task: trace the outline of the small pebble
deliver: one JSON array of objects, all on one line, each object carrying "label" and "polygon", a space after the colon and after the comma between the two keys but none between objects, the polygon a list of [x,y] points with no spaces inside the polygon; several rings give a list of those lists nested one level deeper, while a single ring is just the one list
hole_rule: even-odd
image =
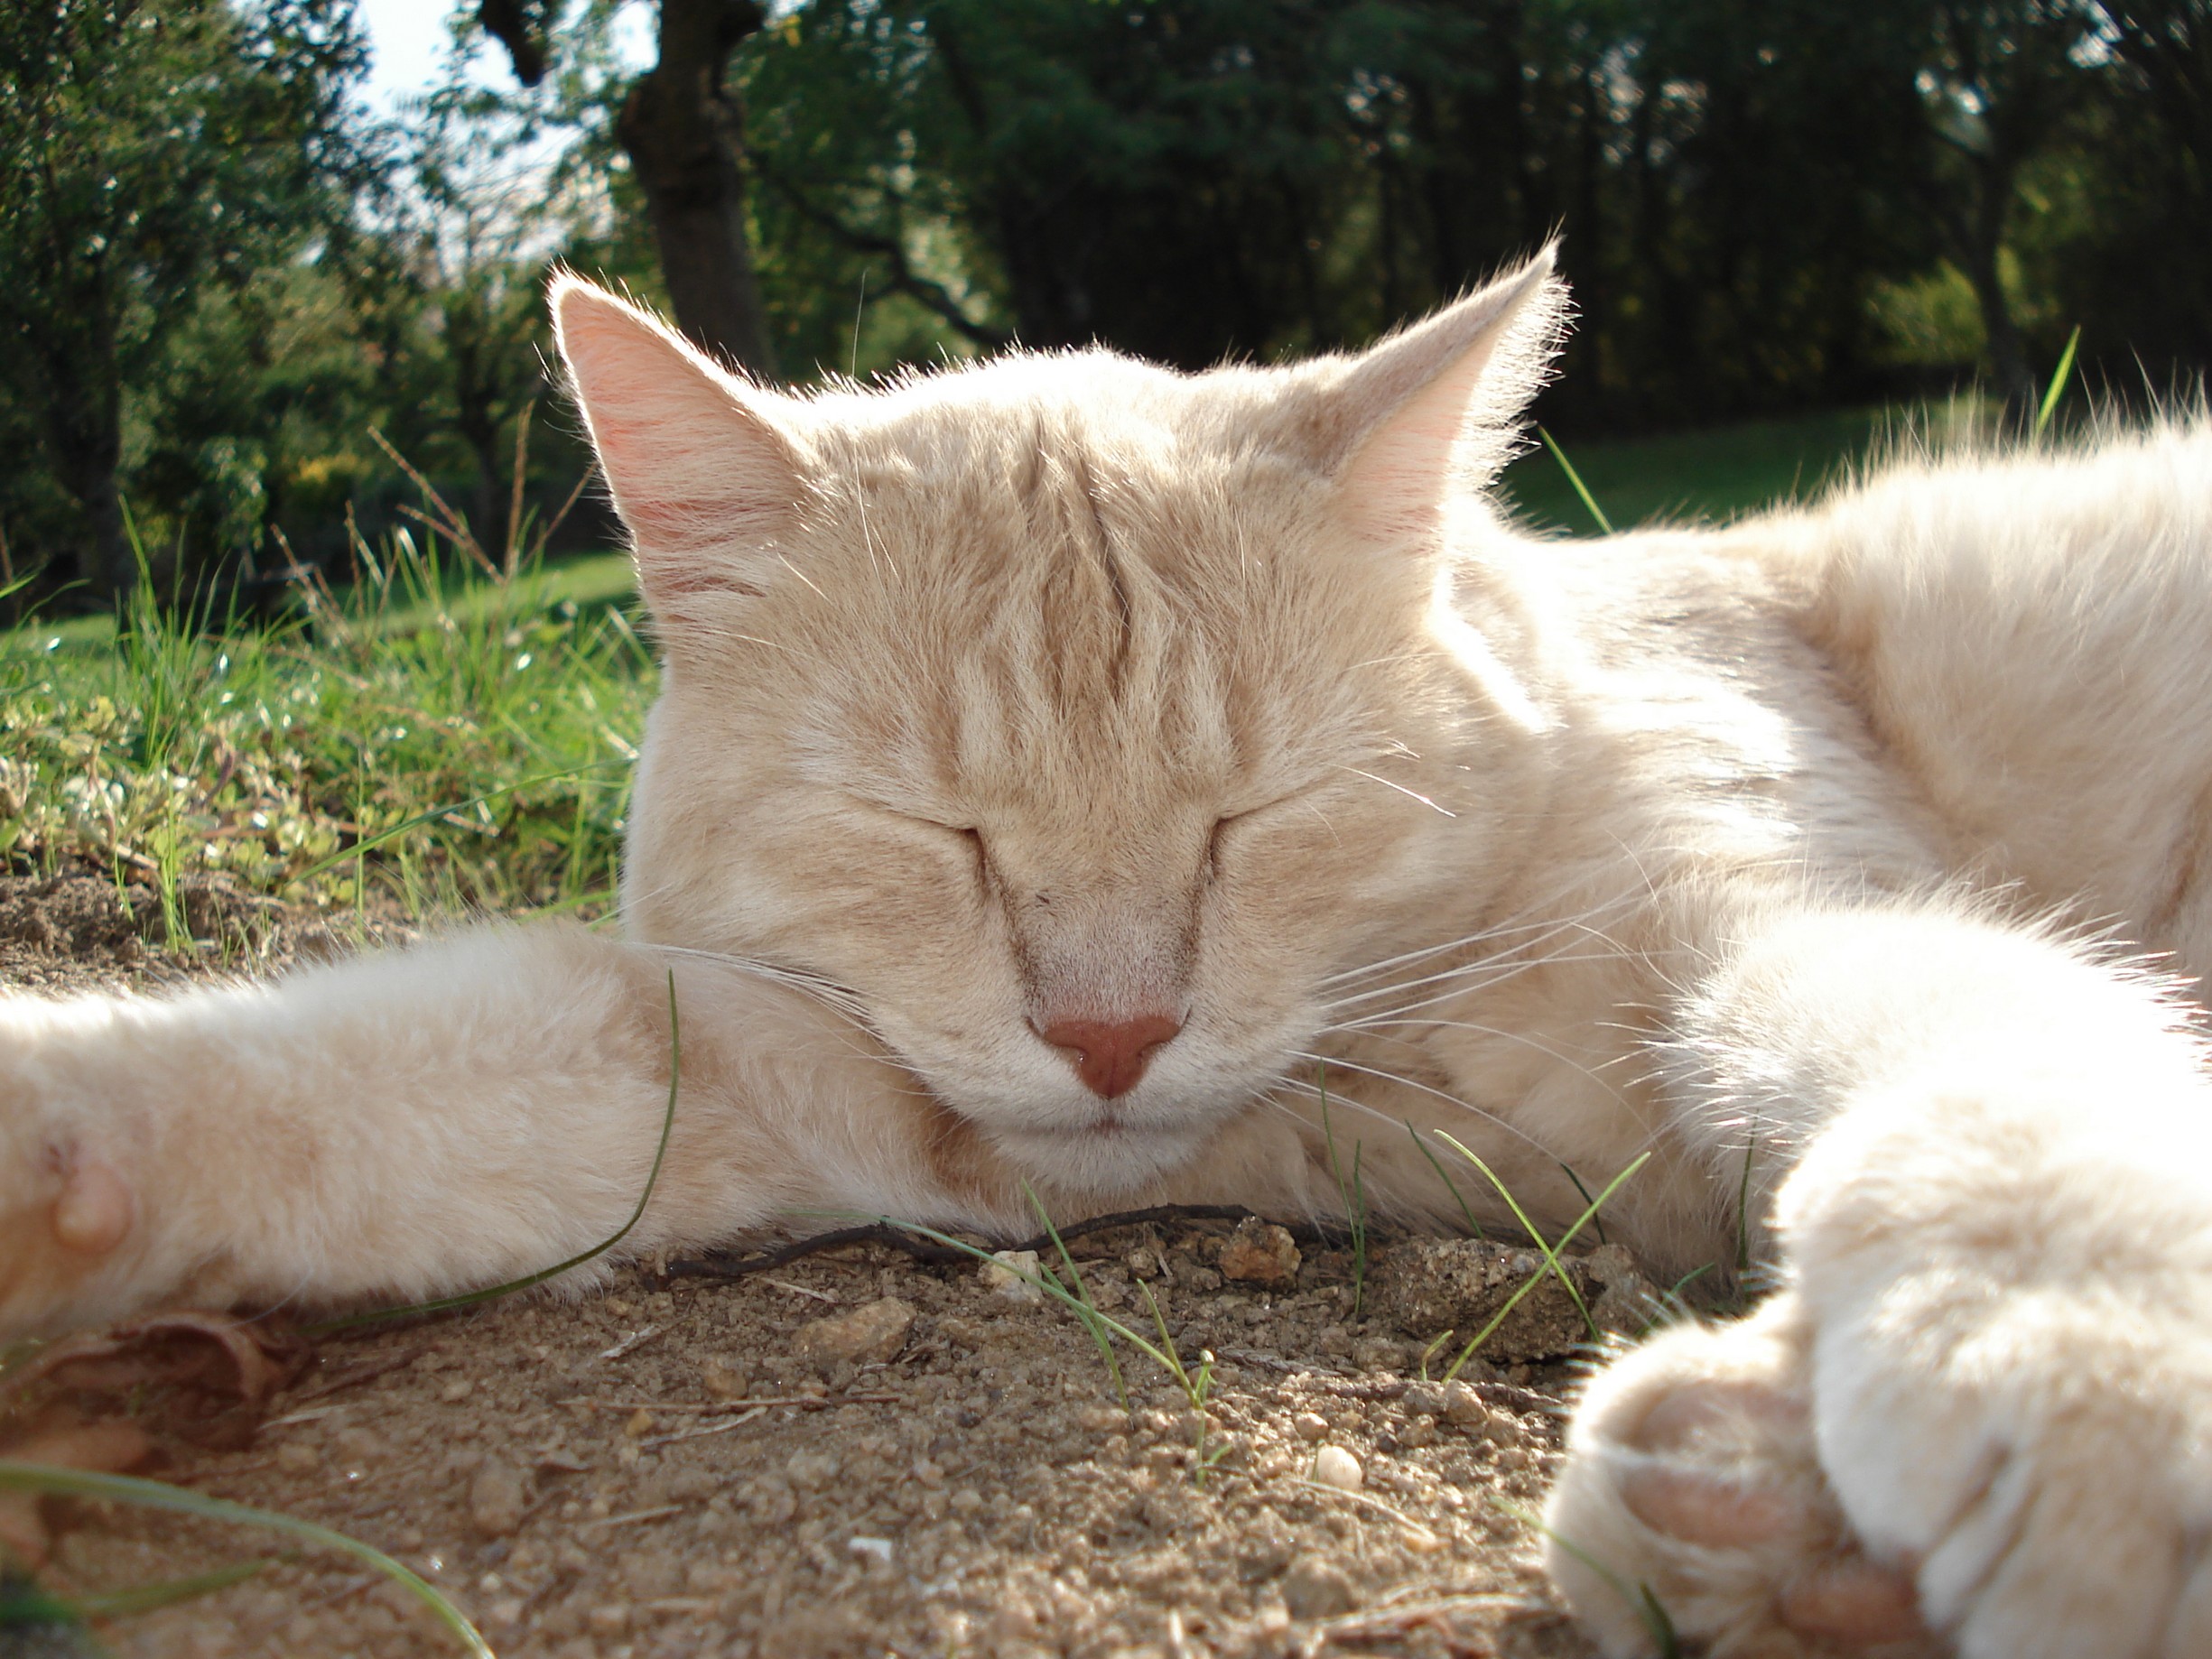
[{"label": "small pebble", "polygon": [[720,1359],[709,1359],[701,1367],[701,1385],[710,1397],[716,1400],[730,1400],[742,1398],[748,1390],[749,1379],[746,1372],[731,1366]]},{"label": "small pebble", "polygon": [[623,1432],[626,1436],[632,1439],[639,1438],[650,1432],[655,1425],[655,1420],[649,1410],[640,1407],[627,1420]]},{"label": "small pebble", "polygon": [[1410,1415],[1433,1418],[1445,1415],[1447,1408],[1445,1385],[1422,1382],[1408,1385],[1402,1401],[1404,1408]]},{"label": "small pebble", "polygon": [[1291,1429],[1299,1440],[1309,1444],[1316,1444],[1324,1440],[1329,1432],[1329,1424],[1323,1417],[1312,1412],[1299,1413],[1292,1419]]},{"label": "small pebble", "polygon": [[999,1298],[1019,1304],[1034,1304],[1043,1302],[1045,1293],[1036,1281],[1041,1277],[1037,1253],[1034,1251],[1002,1251],[994,1253],[991,1261],[981,1265],[980,1276],[985,1286]]},{"label": "small pebble", "polygon": [[488,1537],[508,1537],[519,1529],[526,1509],[526,1494],[522,1476],[514,1467],[501,1460],[488,1459],[477,1470],[470,1482],[468,1499],[470,1520],[479,1532]]},{"label": "small pebble", "polygon": [[879,1537],[861,1535],[853,1535],[847,1540],[847,1548],[853,1553],[881,1566],[888,1567],[892,1562],[894,1547],[890,1540]]},{"label": "small pebble", "polygon": [[1477,1429],[1486,1424],[1492,1416],[1489,1409],[1473,1388],[1464,1383],[1455,1380],[1444,1386],[1445,1402],[1443,1415],[1446,1421],[1457,1427]]},{"label": "small pebble", "polygon": [[629,1624],[629,1608],[624,1603],[609,1603],[592,1608],[587,1617],[587,1622],[593,1634],[607,1636],[621,1635]]},{"label": "small pebble", "polygon": [[1294,1562],[1282,1581],[1281,1593],[1286,1611],[1296,1619],[1334,1618],[1355,1608],[1358,1598],[1351,1579],[1341,1568],[1310,1554]]},{"label": "small pebble", "polygon": [[1316,1451],[1312,1477],[1318,1483],[1348,1492],[1359,1491],[1363,1484],[1363,1472],[1358,1459],[1349,1450],[1338,1446],[1324,1445]]},{"label": "small pebble", "polygon": [[829,1315],[803,1325],[794,1338],[794,1353],[817,1368],[825,1371],[841,1363],[854,1365],[888,1362],[901,1350],[915,1320],[915,1308],[897,1297],[884,1297],[846,1312]]},{"label": "small pebble", "polygon": [[310,1445],[297,1441],[286,1442],[279,1446],[275,1453],[276,1466],[289,1473],[303,1473],[311,1471],[316,1468],[320,1460],[315,1450]]},{"label": "small pebble", "polygon": [[1278,1226],[1250,1219],[1241,1221],[1222,1249],[1218,1268],[1223,1279],[1269,1285],[1295,1283],[1303,1258],[1289,1232]]}]

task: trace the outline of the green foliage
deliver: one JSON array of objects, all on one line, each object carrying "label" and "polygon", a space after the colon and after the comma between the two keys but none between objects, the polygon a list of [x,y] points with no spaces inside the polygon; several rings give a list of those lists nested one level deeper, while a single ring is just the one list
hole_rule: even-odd
[{"label": "green foliage", "polygon": [[[125,385],[197,309],[205,285],[245,286],[256,273],[284,262],[338,212],[359,171],[342,122],[342,85],[360,60],[349,0],[58,0],[0,12],[0,359],[13,425],[39,438],[53,478],[79,510],[85,535],[76,573],[103,594],[128,589],[132,577],[116,494]],[[259,512],[233,479],[227,508],[232,527]],[[239,458],[217,451],[208,460],[218,477]]]},{"label": "green foliage", "polygon": [[[1359,344],[1560,231],[1582,320],[1545,410],[1606,513],[1627,524],[1654,510],[1599,476],[1598,435],[1938,394],[1975,372],[1991,375],[2026,422],[2077,320],[2079,376],[2093,393],[2212,363],[2212,265],[2177,255],[2212,216],[2212,0],[813,0],[775,8],[731,60],[726,105],[776,355],[799,378],[870,374],[995,348],[1104,342],[1186,366]],[[554,519],[589,466],[574,422],[558,419],[539,292],[556,259],[664,299],[643,192],[618,139],[637,70],[616,51],[618,0],[533,0],[526,12],[544,72],[528,87],[487,87],[460,67],[482,39],[476,6],[452,7],[453,55],[439,84],[383,124],[342,103],[361,61],[349,0],[56,0],[0,14],[0,440],[26,461],[0,475],[0,582],[44,564],[40,598],[73,575],[109,598],[134,582],[120,501],[136,510],[157,583],[187,598],[235,570],[265,583],[298,560],[336,579],[351,570],[349,514],[373,541],[423,505],[375,430],[451,505],[450,526],[490,550]],[[573,548],[612,533],[590,495],[562,531]]]}]

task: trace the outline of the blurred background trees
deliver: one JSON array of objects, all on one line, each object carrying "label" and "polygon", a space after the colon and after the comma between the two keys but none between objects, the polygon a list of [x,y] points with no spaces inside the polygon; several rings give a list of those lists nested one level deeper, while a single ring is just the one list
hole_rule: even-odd
[{"label": "blurred background trees", "polygon": [[[2023,407],[2078,324],[2085,372],[2122,395],[2191,383],[2212,345],[2212,0],[468,0],[453,14],[454,67],[414,105],[380,118],[352,97],[365,50],[352,0],[19,0],[0,21],[0,524],[6,568],[98,599],[132,574],[125,504],[146,549],[176,579],[310,562],[343,574],[352,524],[374,533],[422,498],[396,452],[489,549],[553,517],[586,459],[546,377],[538,288],[556,259],[627,285],[730,361],[799,382],[1024,345],[1109,344],[1186,366],[1359,344],[1559,232],[1583,319],[1545,419],[1568,435],[1639,431],[1934,394],[1971,380]],[[647,49],[617,50],[626,6]],[[562,534],[605,535],[587,505]]]}]

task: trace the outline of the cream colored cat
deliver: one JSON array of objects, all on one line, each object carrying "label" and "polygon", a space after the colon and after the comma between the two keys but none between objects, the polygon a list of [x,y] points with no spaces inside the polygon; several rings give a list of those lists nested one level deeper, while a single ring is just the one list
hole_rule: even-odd
[{"label": "cream colored cat", "polygon": [[[1482,498],[1556,339],[1563,302],[1546,258],[1358,357],[1183,376],[1098,352],[1031,357],[801,399],[738,382],[625,303],[575,280],[554,288],[562,348],[637,555],[667,662],[640,769],[618,941],[566,927],[493,928],[265,985],[153,999],[0,1002],[0,1327],[45,1330],[149,1306],[408,1300],[524,1274],[610,1233],[645,1182],[669,1082],[668,973],[683,1009],[674,1150],[632,1251],[721,1240],[787,1214],[840,1209],[1024,1230],[1023,1179],[1060,1214],[1158,1199],[1234,1200],[1281,1215],[1337,1207],[1312,1084],[1324,1058],[1339,1138],[1360,1138],[1371,1200],[1402,1219],[1444,1225],[1457,1212],[1405,1127],[1468,1139],[1548,1219],[1650,1150],[1608,1215],[1662,1274],[1733,1258],[1742,1182],[1784,1288],[1747,1322],[1677,1330],[1613,1365],[1589,1390],[1549,1515],[1556,1532],[1721,1652],[2205,1656],[2212,1632],[2212,1098],[2190,1004],[2120,951],[2198,974],[2212,942],[2212,432],[2199,422],[2014,459],[1900,467],[1816,508],[1723,529],[1541,543],[1512,533]],[[1637,1608],[1565,1549],[1552,1567],[1607,1654],[1651,1651]]]}]

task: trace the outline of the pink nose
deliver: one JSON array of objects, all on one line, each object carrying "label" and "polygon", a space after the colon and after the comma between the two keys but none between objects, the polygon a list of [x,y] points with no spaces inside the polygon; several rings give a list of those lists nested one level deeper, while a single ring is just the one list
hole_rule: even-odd
[{"label": "pink nose", "polygon": [[1036,1029],[1045,1042],[1069,1053],[1084,1085],[1101,1097],[1111,1100],[1128,1092],[1138,1084],[1154,1053],[1180,1033],[1180,1021],[1164,1015],[1148,1015],[1115,1024],[1067,1018]]}]

